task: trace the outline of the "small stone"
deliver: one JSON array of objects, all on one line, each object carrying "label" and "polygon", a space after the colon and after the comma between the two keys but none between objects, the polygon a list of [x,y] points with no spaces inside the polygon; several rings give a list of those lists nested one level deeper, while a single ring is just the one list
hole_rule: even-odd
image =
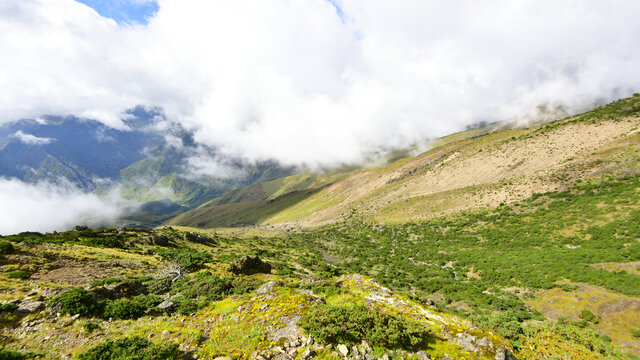
[{"label": "small stone", "polygon": [[167,337],[171,334],[170,333],[169,331],[165,329],[165,330],[162,331],[161,336],[163,337]]},{"label": "small stone", "polygon": [[389,355],[387,354],[383,354],[382,358],[380,359],[385,360],[390,360]]},{"label": "small stone", "polygon": [[305,360],[306,360],[314,356],[315,354],[316,353],[312,350],[310,349],[306,349],[301,355],[300,359]]},{"label": "small stone", "polygon": [[361,345],[364,351],[362,352],[371,352],[372,350],[369,344],[366,340],[362,340],[362,341]]},{"label": "small stone", "polygon": [[423,351],[418,351],[416,354],[418,360],[430,360],[431,358],[429,354]]},{"label": "small stone", "polygon": [[[337,349],[344,357],[348,356],[349,352],[349,350],[347,346],[343,344],[339,344],[337,347]],[[387,360],[389,359],[384,359]]]}]

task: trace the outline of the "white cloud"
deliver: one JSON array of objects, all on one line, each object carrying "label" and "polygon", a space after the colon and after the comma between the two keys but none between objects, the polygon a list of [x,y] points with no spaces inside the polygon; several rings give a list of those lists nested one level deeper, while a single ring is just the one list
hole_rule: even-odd
[{"label": "white cloud", "polygon": [[95,226],[110,224],[116,220],[120,212],[116,198],[109,200],[102,200],[93,194],[86,194],[70,185],[54,185],[49,183],[27,184],[15,179],[0,178],[0,235],[13,234],[24,231],[38,231],[42,232],[68,229],[75,225],[84,224]]},{"label": "white cloud", "polygon": [[43,145],[48,144],[56,140],[52,138],[50,138],[38,137],[31,134],[28,134],[21,131],[17,131],[17,132],[12,135],[12,136],[16,138],[21,142],[28,145]]},{"label": "white cloud", "polygon": [[[416,0],[335,0],[345,14],[341,18],[328,0],[236,0],[232,1],[158,0],[159,10],[146,26],[122,26],[71,0],[25,0],[0,3],[0,106],[1,122],[49,114],[72,114],[95,117],[109,125],[122,128],[121,111],[134,105],[163,106],[169,117],[196,131],[196,141],[216,147],[220,153],[258,160],[274,158],[289,164],[325,165],[359,161],[382,148],[402,147],[429,137],[445,135],[477,121],[537,117],[538,105],[561,106],[571,113],[583,110],[598,100],[611,100],[637,91],[640,83],[639,1],[509,1],[505,0],[448,2]],[[205,158],[192,161],[199,169],[215,169],[215,161],[207,167]]]}]

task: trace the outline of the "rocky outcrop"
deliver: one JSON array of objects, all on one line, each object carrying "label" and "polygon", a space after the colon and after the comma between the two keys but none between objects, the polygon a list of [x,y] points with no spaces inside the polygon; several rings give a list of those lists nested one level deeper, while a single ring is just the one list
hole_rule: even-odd
[{"label": "rocky outcrop", "polygon": [[96,287],[89,289],[94,295],[95,299],[106,299],[113,300],[126,297],[128,298],[148,293],[146,286],[140,282],[136,281],[129,281],[120,283]]},{"label": "rocky outcrop", "polygon": [[229,271],[237,275],[249,275],[259,273],[264,273],[268,274],[271,273],[271,265],[263,261],[258,257],[245,256],[230,263]]},{"label": "rocky outcrop", "polygon": [[171,243],[173,239],[172,237],[165,235],[151,235],[144,238],[147,243],[151,245],[164,246],[169,246]]}]

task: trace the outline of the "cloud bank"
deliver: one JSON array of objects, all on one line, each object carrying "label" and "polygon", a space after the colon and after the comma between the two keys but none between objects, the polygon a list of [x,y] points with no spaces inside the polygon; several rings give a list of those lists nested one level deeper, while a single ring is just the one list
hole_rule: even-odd
[{"label": "cloud bank", "polygon": [[[607,2],[593,0],[575,1],[528,0],[462,1],[450,2],[415,0],[390,1],[376,0],[233,0],[158,0],[158,11],[146,25],[121,25],[72,0],[25,0],[0,3],[0,114],[0,123],[48,114],[72,114],[95,118],[111,126],[124,129],[121,112],[136,105],[161,106],[169,118],[196,132],[195,141],[214,147],[222,154],[253,160],[275,159],[285,164],[325,165],[360,162],[369,154],[457,131],[474,122],[538,117],[541,105],[574,113],[598,103],[635,93],[640,83],[640,2],[616,0]],[[200,169],[213,169],[204,158],[193,160]]]},{"label": "cloud bank", "polygon": [[49,183],[27,184],[15,179],[0,178],[0,231],[0,235],[14,234],[24,231],[37,231],[41,232],[57,230],[66,230],[75,225],[82,224],[96,226],[111,224],[118,218],[120,211],[116,199],[107,200],[99,199],[96,195],[83,193],[73,186],[54,185]]}]

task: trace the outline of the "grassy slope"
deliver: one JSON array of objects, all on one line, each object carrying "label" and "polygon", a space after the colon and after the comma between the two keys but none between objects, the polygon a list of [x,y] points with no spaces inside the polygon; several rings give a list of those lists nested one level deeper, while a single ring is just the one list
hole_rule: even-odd
[{"label": "grassy slope", "polygon": [[[633,151],[639,145],[638,118],[640,96],[636,95],[580,115],[543,125],[522,129],[499,129],[487,133],[485,129],[477,129],[449,136],[436,142],[434,148],[413,158],[404,158],[386,166],[353,173],[346,178],[338,179],[314,194],[284,208],[280,204],[270,212],[262,208],[261,213],[269,213],[269,218],[253,217],[260,220],[262,225],[315,226],[331,223],[344,218],[355,212],[385,223],[399,223],[411,220],[418,220],[471,208],[485,208],[526,198],[534,193],[568,188],[578,179],[585,179],[621,168],[634,157]],[[227,222],[206,218],[209,205],[195,210],[185,218],[177,218],[171,223],[194,226],[199,223],[219,226],[232,225]],[[283,193],[273,189],[287,189],[286,180],[279,179],[260,189],[237,190],[239,194],[253,193],[268,199],[269,194]],[[248,197],[237,196],[220,202],[243,201]],[[245,206],[243,211],[252,211],[253,207]],[[286,179],[297,179],[298,175]]]},{"label": "grassy slope", "polygon": [[323,173],[309,173],[305,172],[229,191],[193,210],[180,215],[170,220],[167,224],[176,225],[185,225],[203,228],[224,227],[235,226],[240,224],[247,225],[258,224],[275,214],[286,209],[319,191],[325,186],[345,177],[354,170],[350,169],[342,169]]}]

